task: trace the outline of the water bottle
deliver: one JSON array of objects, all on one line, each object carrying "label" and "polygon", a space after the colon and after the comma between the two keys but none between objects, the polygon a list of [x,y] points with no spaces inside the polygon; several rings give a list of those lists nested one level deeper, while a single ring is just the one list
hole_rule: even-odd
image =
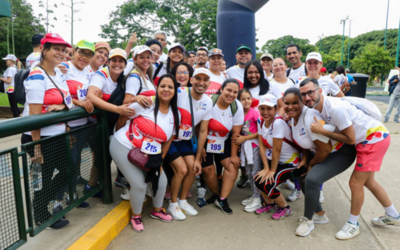
[{"label": "water bottle", "polygon": [[32,185],[34,189],[34,191],[38,191],[42,189],[42,169],[41,164],[37,163],[33,163],[31,167],[32,173]]}]

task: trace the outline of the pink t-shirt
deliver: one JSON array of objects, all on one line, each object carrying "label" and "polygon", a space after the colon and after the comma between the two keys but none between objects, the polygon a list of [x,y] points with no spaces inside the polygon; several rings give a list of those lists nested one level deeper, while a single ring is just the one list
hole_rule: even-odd
[{"label": "pink t-shirt", "polygon": [[[246,136],[249,135],[251,135],[258,132],[257,127],[257,119],[258,119],[260,115],[258,110],[256,109],[250,108],[249,112],[245,115],[244,122],[244,124],[242,128],[242,134]],[[258,142],[258,138],[254,139],[251,139],[252,144],[253,148],[256,147],[258,147],[259,143]]]}]

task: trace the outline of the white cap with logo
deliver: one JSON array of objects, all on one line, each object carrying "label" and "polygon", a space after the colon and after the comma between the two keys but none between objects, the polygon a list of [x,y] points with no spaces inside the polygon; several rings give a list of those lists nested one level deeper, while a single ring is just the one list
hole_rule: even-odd
[{"label": "white cap with logo", "polygon": [[10,60],[17,61],[17,57],[16,56],[12,54],[8,54],[5,58],[1,58],[4,60]]},{"label": "white cap with logo", "polygon": [[306,60],[306,62],[311,59],[314,59],[320,62],[324,62],[322,61],[322,57],[320,53],[318,52],[311,52],[307,55]]},{"label": "white cap with logo", "polygon": [[272,107],[275,107],[277,104],[277,98],[272,94],[268,94],[270,93],[266,94],[260,97],[259,104],[258,106],[264,105]]},{"label": "white cap with logo", "polygon": [[195,75],[203,74],[208,76],[209,78],[210,76],[210,71],[208,69],[204,68],[196,68],[194,71],[192,78],[193,77],[197,76]]},{"label": "white cap with logo", "polygon": [[141,54],[146,51],[149,51],[151,55],[152,53],[153,55],[153,51],[146,45],[138,45],[140,46],[136,46],[130,51],[132,52],[133,50],[133,57],[135,57],[140,54]]}]

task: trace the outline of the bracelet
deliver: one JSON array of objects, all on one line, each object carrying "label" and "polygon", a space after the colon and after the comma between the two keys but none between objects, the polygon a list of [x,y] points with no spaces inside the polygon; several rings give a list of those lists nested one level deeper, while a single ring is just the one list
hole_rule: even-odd
[{"label": "bracelet", "polygon": [[276,170],[271,170],[271,169],[268,171],[276,173]]}]

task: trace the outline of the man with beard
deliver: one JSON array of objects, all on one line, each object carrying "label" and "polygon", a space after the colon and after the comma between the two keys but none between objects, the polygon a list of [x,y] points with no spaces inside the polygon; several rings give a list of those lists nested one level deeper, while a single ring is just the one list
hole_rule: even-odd
[{"label": "man with beard", "polygon": [[194,69],[203,68],[207,68],[208,58],[208,48],[204,46],[201,46],[198,50],[196,54],[196,66],[195,64]]},{"label": "man with beard", "polygon": [[298,87],[299,83],[307,77],[307,70],[304,63],[301,62],[301,59],[302,53],[299,46],[295,44],[292,44],[287,46],[286,51],[286,59],[291,63],[292,67],[287,71],[286,76],[292,79],[297,87]]},{"label": "man with beard", "polygon": [[243,87],[244,77],[245,67],[248,62],[251,61],[252,57],[252,51],[250,47],[246,45],[242,44],[243,45],[239,45],[236,51],[236,57],[235,55],[238,64],[229,68],[227,71],[228,78],[233,78],[239,81],[240,89],[244,88]]}]

